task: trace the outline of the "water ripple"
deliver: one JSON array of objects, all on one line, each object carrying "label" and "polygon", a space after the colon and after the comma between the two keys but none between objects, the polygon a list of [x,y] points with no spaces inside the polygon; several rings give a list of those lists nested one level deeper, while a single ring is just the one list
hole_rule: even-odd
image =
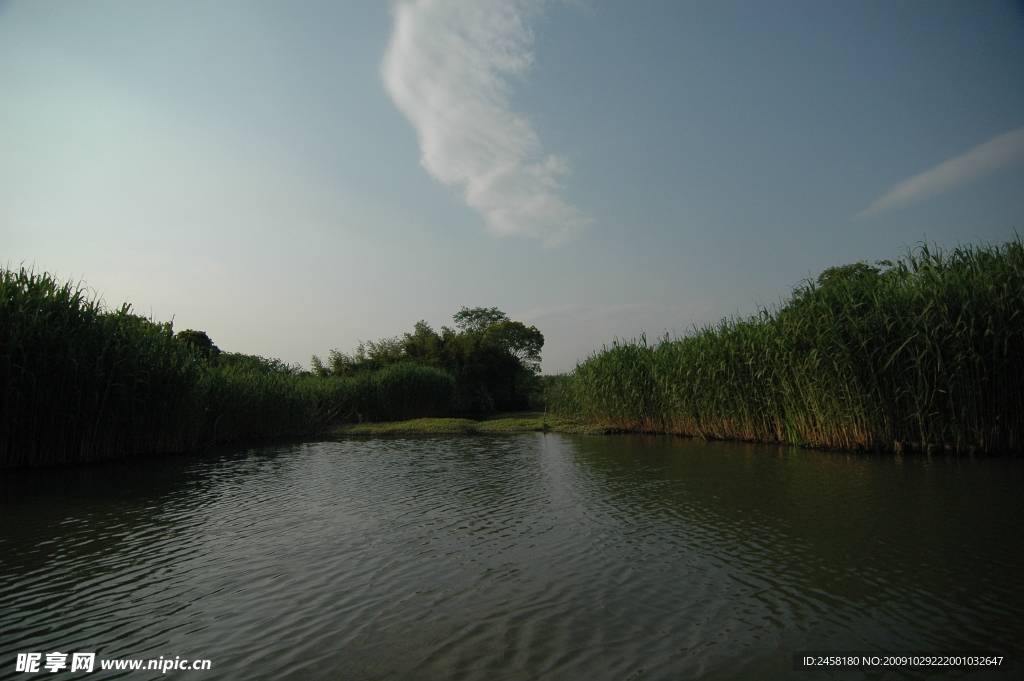
[{"label": "water ripple", "polygon": [[[1021,517],[1022,464],[1015,461],[906,461],[752,446],[697,443],[669,438],[536,436],[351,440],[235,450],[205,457],[164,459],[57,471],[15,472],[0,477],[0,603],[0,678],[17,678],[12,661],[17,652],[97,652],[101,658],[209,658],[214,668],[196,676],[212,679],[810,678],[790,670],[793,650],[985,650],[1020,656],[1024,632],[1024,600],[1016,572],[1024,544],[1015,531]],[[131,672],[131,679],[162,677],[155,672]]]}]

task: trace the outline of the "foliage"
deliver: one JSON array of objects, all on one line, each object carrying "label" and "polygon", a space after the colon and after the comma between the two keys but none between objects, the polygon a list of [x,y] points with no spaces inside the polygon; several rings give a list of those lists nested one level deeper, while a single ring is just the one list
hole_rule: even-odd
[{"label": "foliage", "polygon": [[497,409],[518,409],[526,406],[540,368],[540,353],[544,340],[542,334],[535,327],[511,320],[497,308],[463,308],[453,316],[458,331],[444,326],[438,334],[424,321],[417,322],[412,332],[399,337],[386,338],[376,342],[360,342],[352,355],[333,349],[325,362],[314,356],[311,362],[314,373],[319,376],[353,377],[378,372],[387,367],[403,364],[409,364],[440,369],[452,375],[456,383],[455,410],[463,412],[487,412]]},{"label": "foliage", "polygon": [[221,354],[221,350],[217,347],[206,333],[202,331],[189,329],[175,333],[175,340],[180,343],[190,347],[196,349],[201,356],[208,360],[214,359]]},{"label": "foliage", "polygon": [[676,340],[617,342],[578,365],[555,398],[558,412],[634,430],[670,432],[709,438],[731,438],[846,448],[949,448],[954,450],[1019,451],[1024,441],[1024,245],[1019,238],[1000,247],[960,247],[947,254],[923,246],[895,263],[859,264],[827,269],[816,281],[804,281],[787,304],[749,319],[726,320]]},{"label": "foliage", "polygon": [[226,441],[312,434],[347,421],[400,419],[441,415],[451,410],[456,394],[454,378],[440,369],[403,363],[353,377],[317,378],[275,359],[218,351],[206,332],[190,330],[175,335],[170,324],[160,324],[133,314],[128,304],[111,312],[85,293],[84,288],[24,269],[0,273],[0,467],[38,466],[183,451]]},{"label": "foliage", "polygon": [[287,375],[298,375],[303,372],[301,366],[287,364],[276,358],[268,358],[256,355],[249,355],[241,353],[220,353],[213,358],[213,366],[266,375],[274,374]]},{"label": "foliage", "polygon": [[496,308],[469,308],[463,307],[453,317],[456,327],[464,332],[473,333],[482,333],[492,326],[510,321],[507,315]]},{"label": "foliage", "polygon": [[558,403],[560,393],[566,383],[571,377],[567,374],[560,374],[556,375],[550,375],[536,376],[528,396],[530,409],[546,411]]},{"label": "foliage", "polygon": [[79,285],[58,282],[51,277],[22,268],[18,271],[0,270],[0,380],[4,386],[0,399],[0,466],[18,466],[93,460],[136,453],[177,451],[195,446],[199,435],[202,362],[196,349],[175,341],[170,324],[158,324],[133,314],[128,304],[108,312]]}]

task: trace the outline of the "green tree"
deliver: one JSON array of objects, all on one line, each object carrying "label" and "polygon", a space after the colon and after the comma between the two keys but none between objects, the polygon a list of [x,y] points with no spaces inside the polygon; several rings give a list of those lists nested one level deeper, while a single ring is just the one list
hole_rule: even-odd
[{"label": "green tree", "polygon": [[314,355],[312,362],[313,372],[321,376],[354,376],[374,372],[399,363],[408,363],[442,369],[456,378],[458,396],[457,401],[463,411],[488,411],[494,408],[502,409],[525,408],[528,394],[534,389],[533,382],[540,369],[540,352],[544,343],[543,335],[534,327],[512,320],[498,308],[463,308],[453,316],[456,328],[442,327],[439,333],[423,320],[417,322],[412,332],[374,342],[360,342],[352,354],[331,350],[326,363]]},{"label": "green tree", "polygon": [[484,343],[493,344],[501,351],[513,357],[519,362],[523,369],[532,374],[538,374],[540,370],[540,353],[544,343],[544,338],[540,331],[534,326],[529,326],[517,321],[506,321],[494,324],[484,331]]},{"label": "green tree", "polygon": [[507,315],[495,307],[491,308],[469,308],[463,307],[453,317],[457,328],[469,333],[482,333],[492,326],[504,322],[510,321]]},{"label": "green tree", "polygon": [[459,380],[462,394],[467,410],[474,410],[473,403],[492,404],[495,409],[521,409],[526,407],[533,380],[540,369],[540,353],[544,340],[542,334],[537,329],[512,320],[497,308],[463,308],[453,318],[461,333],[442,328],[442,340],[446,357],[445,366],[454,373]]},{"label": "green tree", "polygon": [[404,357],[419,364],[427,366],[438,366],[442,365],[443,349],[442,338],[424,320],[415,323],[413,332],[404,334],[402,342],[402,349]]},{"label": "green tree", "polygon": [[203,331],[190,329],[186,329],[175,334],[175,340],[180,344],[194,348],[207,360],[212,360],[221,354],[221,350],[215,345],[210,337]]},{"label": "green tree", "polygon": [[[864,262],[860,262],[844,265],[831,267],[824,270],[816,280],[819,287],[833,285],[842,281],[855,281],[861,279],[874,278],[880,276],[882,270],[878,267],[870,265]],[[875,265],[892,266],[889,261],[878,261]]]},{"label": "green tree", "polygon": [[290,365],[277,358],[267,358],[262,356],[237,353],[223,352],[216,357],[214,363],[216,367],[230,368],[237,371],[263,375],[279,374],[284,375],[298,375],[301,371],[301,365]]}]

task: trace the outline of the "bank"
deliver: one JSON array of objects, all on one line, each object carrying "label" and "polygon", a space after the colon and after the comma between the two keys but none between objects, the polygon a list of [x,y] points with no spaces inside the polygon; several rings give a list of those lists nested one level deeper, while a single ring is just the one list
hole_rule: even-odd
[{"label": "bank", "polygon": [[551,432],[571,434],[606,434],[622,432],[619,428],[609,425],[584,422],[543,412],[512,412],[468,418],[422,418],[400,421],[357,423],[349,423],[336,426],[331,432],[336,435],[383,436],[408,435],[469,435],[532,432]]}]

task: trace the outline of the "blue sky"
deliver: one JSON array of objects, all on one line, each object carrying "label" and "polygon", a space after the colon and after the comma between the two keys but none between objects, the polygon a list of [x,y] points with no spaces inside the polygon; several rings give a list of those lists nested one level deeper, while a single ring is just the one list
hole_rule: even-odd
[{"label": "blue sky", "polygon": [[422,318],[438,329],[462,306],[494,306],[545,333],[544,371],[563,372],[613,338],[674,333],[777,303],[801,280],[835,264],[891,258],[922,240],[941,245],[1005,241],[1024,228],[1024,8],[1014,1],[822,2],[447,0],[311,2],[0,0],[0,261],[83,281],[113,307],[129,301],[140,314],[207,331],[220,348],[308,364],[310,355],[403,333]]}]

